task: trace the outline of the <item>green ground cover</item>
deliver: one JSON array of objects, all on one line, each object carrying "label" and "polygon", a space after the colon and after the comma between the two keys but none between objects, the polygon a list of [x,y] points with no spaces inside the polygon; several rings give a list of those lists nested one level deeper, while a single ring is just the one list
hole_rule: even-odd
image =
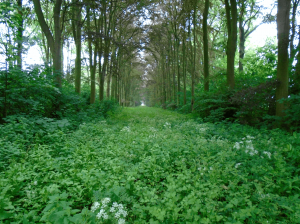
[{"label": "green ground cover", "polygon": [[[300,133],[289,134],[280,130],[260,130],[237,124],[221,124],[200,123],[185,115],[154,108],[138,107],[140,108],[124,108],[122,112],[107,119],[81,124],[77,131],[67,134],[59,130],[46,136],[50,141],[33,144],[15,161],[11,161],[8,167],[0,172],[0,223],[137,223],[282,223],[300,223],[300,154]],[[10,146],[22,148],[23,141]],[[0,141],[0,147],[7,141],[3,137]]]}]

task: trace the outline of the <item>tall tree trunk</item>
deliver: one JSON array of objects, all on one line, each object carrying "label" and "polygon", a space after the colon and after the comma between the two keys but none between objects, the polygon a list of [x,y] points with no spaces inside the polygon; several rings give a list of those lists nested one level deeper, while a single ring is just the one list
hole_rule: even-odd
[{"label": "tall tree trunk", "polygon": [[[182,57],[183,69],[183,92],[184,96],[183,103],[185,106],[187,102],[186,93],[186,66],[187,62],[186,55],[186,36],[185,31],[183,35],[182,51],[183,53]],[[185,23],[184,25],[184,30],[186,29]]]},{"label": "tall tree trunk", "polygon": [[245,2],[246,1],[242,0],[240,4],[240,8],[239,23],[239,71],[240,73],[243,72],[243,63],[242,61],[244,57],[245,51],[245,29],[243,25],[245,9]]},{"label": "tall tree trunk", "polygon": [[243,26],[242,25],[242,21],[239,21],[239,31],[240,37],[239,35],[240,40],[239,45],[239,72],[243,72],[244,68],[243,70],[243,64],[242,60],[244,59],[245,51],[245,42],[246,40],[245,35],[245,31]]},{"label": "tall tree trunk", "polygon": [[[299,0],[292,0],[292,11],[291,26],[292,24],[291,30],[290,45],[289,50],[290,48],[289,66],[289,73],[290,75],[293,67],[292,63],[293,64],[295,57],[297,53],[297,51],[300,51],[300,49],[295,48],[294,45],[294,41],[296,33],[296,22],[297,10],[299,2]],[[298,28],[300,29],[300,27]],[[300,30],[298,31],[300,32]]]},{"label": "tall tree trunk", "polygon": [[72,17],[72,28],[73,34],[76,50],[75,69],[75,92],[79,94],[80,94],[81,90],[81,43],[81,26],[82,28],[81,19],[81,14],[82,6],[78,5],[80,3],[76,0],[73,0],[73,4],[74,4],[73,8]]},{"label": "tall tree trunk", "polygon": [[17,64],[20,69],[22,69],[22,59],[23,41],[23,20],[24,22],[23,15],[22,0],[17,0],[18,8],[18,12],[20,17],[19,20],[17,36],[18,45],[17,48]]},{"label": "tall tree trunk", "polygon": [[278,0],[277,23],[277,28],[278,50],[278,59],[277,74],[277,78],[280,82],[276,90],[276,116],[284,116],[284,111],[286,108],[285,104],[279,102],[280,99],[288,97],[288,65],[289,59],[288,52],[289,40],[290,22],[289,17],[290,13],[291,1],[289,0]]},{"label": "tall tree trunk", "polygon": [[204,91],[209,91],[209,64],[208,47],[208,38],[207,23],[209,7],[209,0],[205,0],[205,8],[203,16],[203,37],[204,63]]},{"label": "tall tree trunk", "polygon": [[91,31],[90,20],[90,8],[88,4],[87,9],[87,22],[88,36],[88,40],[89,58],[90,75],[91,79],[91,88],[90,103],[93,104],[95,103],[96,95],[96,63],[98,48],[98,41],[95,41],[94,57],[94,61],[93,58],[92,37],[91,34],[90,29]]},{"label": "tall tree trunk", "polygon": [[55,1],[55,5],[53,10],[54,24],[54,34],[53,36],[46,22],[41,8],[40,1],[41,0],[33,0],[34,6],[35,11],[38,18],[38,21],[40,25],[42,30],[45,35],[52,54],[54,71],[55,81],[57,87],[60,88],[62,87],[62,82],[61,57],[62,54],[61,49],[62,37],[60,15],[62,0],[57,0]]},{"label": "tall tree trunk", "polygon": [[107,77],[107,85],[106,94],[106,98],[108,99],[110,98],[111,84],[111,66],[108,66]]},{"label": "tall tree trunk", "polygon": [[229,5],[229,0],[225,0],[225,7],[226,11],[227,23],[228,36],[226,54],[227,52],[227,84],[231,90],[234,89],[235,84],[234,69],[234,62],[237,45],[237,7],[236,0],[230,0],[230,4]]},{"label": "tall tree trunk", "polygon": [[[97,34],[97,36],[100,36],[99,40],[98,57],[99,63],[98,61],[99,69],[99,100],[102,101],[103,99],[103,92],[104,84],[103,86],[101,79],[102,81],[102,77],[103,71],[102,73],[103,67],[102,63],[101,61],[103,56],[103,52],[104,46],[103,48],[104,42],[101,36],[104,32],[104,23],[105,23],[104,19],[104,15],[102,12],[101,15],[99,19],[99,28]],[[104,76],[103,78],[103,84],[104,82]],[[104,12],[107,10],[103,10]]]},{"label": "tall tree trunk", "polygon": [[193,21],[193,46],[194,50],[193,55],[193,66],[192,77],[191,94],[191,108],[192,112],[194,110],[195,92],[195,85],[196,67],[196,10],[197,2],[196,0],[194,4]]},{"label": "tall tree trunk", "polygon": [[[296,94],[300,92],[300,42],[299,40],[298,45],[297,50],[298,48],[298,53],[296,57],[297,61],[295,68],[295,83],[296,87],[295,90],[296,88],[295,92]],[[298,37],[300,41],[300,30],[299,31],[299,37]],[[300,27],[298,28],[300,29]]]}]

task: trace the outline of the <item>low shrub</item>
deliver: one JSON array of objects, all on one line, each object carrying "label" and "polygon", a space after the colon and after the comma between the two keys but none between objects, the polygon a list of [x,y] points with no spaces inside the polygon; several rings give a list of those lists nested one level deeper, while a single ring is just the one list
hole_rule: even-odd
[{"label": "low shrub", "polygon": [[288,109],[285,111],[285,115],[282,120],[283,125],[285,126],[292,131],[299,131],[300,129],[300,93],[299,93],[295,95],[293,94],[291,95],[287,98],[279,101],[288,105]]},{"label": "low shrub", "polygon": [[242,89],[236,92],[230,97],[229,102],[234,105],[236,105],[237,111],[235,115],[240,122],[244,124],[256,125],[262,122],[262,118],[266,115],[275,115],[275,94],[276,86],[278,85],[278,81],[274,80],[275,81],[268,81],[257,86],[251,87],[245,88],[247,89]]},{"label": "low shrub", "polygon": [[204,92],[198,95],[197,96],[195,102],[194,109],[194,113],[197,113],[200,117],[204,119],[205,122],[219,122],[226,119],[233,120],[234,120],[234,116],[237,110],[236,105],[232,104],[229,100],[233,93],[229,91],[225,90],[220,91],[216,93],[217,92]]}]

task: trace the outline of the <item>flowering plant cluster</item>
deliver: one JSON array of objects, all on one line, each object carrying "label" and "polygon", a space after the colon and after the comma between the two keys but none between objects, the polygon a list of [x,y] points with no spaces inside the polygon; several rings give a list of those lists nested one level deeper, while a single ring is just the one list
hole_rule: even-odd
[{"label": "flowering plant cluster", "polygon": [[[252,139],[256,139],[254,137],[247,135],[247,137],[246,138],[242,138],[242,141],[238,142],[235,143],[234,148],[238,150],[241,149],[245,149],[245,153],[250,155],[251,156],[257,155],[258,153],[259,152],[255,149],[254,148],[252,141]],[[264,155],[266,155],[270,160],[271,158],[271,153],[267,151],[264,151],[261,156],[261,158],[264,158],[263,154]],[[238,167],[240,165],[239,163]]]},{"label": "flowering plant cluster", "polygon": [[[300,133],[291,134],[277,130],[258,130],[250,127],[232,123],[201,123],[181,114],[155,108],[124,108],[120,117],[116,116],[113,122],[87,122],[75,132],[67,135],[59,132],[49,137],[50,144],[26,146],[26,157],[18,162],[12,161],[5,171],[0,172],[0,223],[6,224],[15,223],[80,223],[98,224],[149,223],[299,223],[300,211],[299,167],[300,159]],[[94,202],[91,206],[91,192],[94,192]],[[0,148],[4,146],[0,140]]]},{"label": "flowering plant cluster", "polygon": [[[91,208],[91,211],[96,214],[97,219],[104,221],[110,219],[114,220],[119,224],[123,224],[125,223],[125,219],[128,213],[127,212],[125,207],[121,204],[119,204],[116,202],[111,203],[111,199],[109,198],[103,198],[100,203],[95,201]],[[110,206],[109,206],[110,204],[112,205]]]}]

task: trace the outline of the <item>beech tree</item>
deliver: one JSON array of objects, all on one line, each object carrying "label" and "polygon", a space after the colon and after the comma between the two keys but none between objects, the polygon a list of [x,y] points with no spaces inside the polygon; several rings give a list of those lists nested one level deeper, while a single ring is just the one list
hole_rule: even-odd
[{"label": "beech tree", "polygon": [[209,8],[209,0],[205,0],[205,7],[203,17],[203,42],[204,60],[204,89],[205,91],[209,91],[209,64],[208,47],[208,38],[207,23]]},{"label": "beech tree", "polygon": [[227,26],[228,36],[226,52],[227,56],[227,83],[230,89],[234,89],[235,84],[234,69],[234,62],[237,45],[237,5],[236,0],[225,0],[226,15],[227,21]]},{"label": "beech tree", "polygon": [[83,23],[82,18],[82,8],[83,6],[81,2],[77,0],[72,0],[72,5],[73,3],[72,10],[72,31],[75,44],[76,48],[75,70],[75,91],[80,94],[81,90],[81,57],[82,39],[81,41],[82,34],[81,32]]},{"label": "beech tree", "polygon": [[38,21],[41,27],[42,31],[46,37],[47,41],[48,44],[52,55],[55,80],[57,87],[61,88],[62,86],[62,72],[63,74],[62,67],[62,33],[63,21],[61,21],[61,13],[64,13],[61,9],[62,4],[63,0],[55,0],[55,1],[53,9],[54,25],[54,32],[52,33],[48,25],[45,20],[45,18],[42,11],[40,0],[33,0],[34,6],[35,11],[38,19]]},{"label": "beech tree", "polygon": [[278,0],[277,21],[277,28],[278,50],[278,54],[277,77],[278,81],[279,79],[279,84],[276,91],[276,116],[284,116],[284,111],[286,108],[286,106],[278,100],[288,97],[288,85],[289,81],[288,70],[289,57],[288,52],[289,42],[290,22],[289,18],[290,14],[291,0]]}]

